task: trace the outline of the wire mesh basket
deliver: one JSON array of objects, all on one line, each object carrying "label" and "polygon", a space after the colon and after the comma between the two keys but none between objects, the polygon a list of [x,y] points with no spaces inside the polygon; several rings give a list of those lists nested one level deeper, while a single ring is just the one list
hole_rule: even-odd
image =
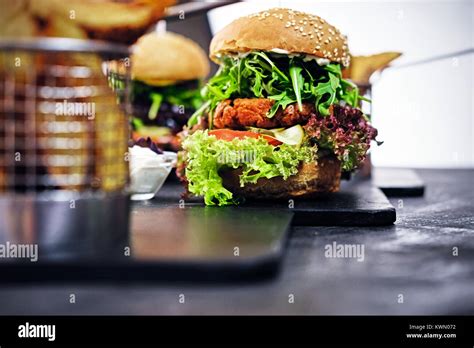
[{"label": "wire mesh basket", "polygon": [[[117,97],[109,87],[103,73],[103,65],[99,53],[104,58],[115,58],[126,52],[114,46],[102,44],[78,42],[70,39],[43,39],[33,42],[4,42],[0,44],[0,192],[36,191],[61,189],[83,191],[90,190],[115,191],[124,189],[127,182],[127,164],[123,159],[127,150],[128,122],[117,105]],[[125,88],[122,96],[127,97]]]},{"label": "wire mesh basket", "polygon": [[[46,249],[50,246],[62,251],[72,243],[91,243],[92,234],[105,236],[111,230],[111,238],[125,235],[128,224],[128,198],[126,192],[128,180],[127,144],[129,136],[129,122],[127,117],[128,99],[128,78],[115,82],[107,79],[109,66],[108,61],[127,58],[129,49],[125,46],[83,40],[54,38],[38,38],[31,40],[0,41],[0,240],[25,241],[26,235],[32,242],[42,242]],[[114,84],[120,83],[119,95],[114,92]],[[90,236],[84,229],[90,230]]]}]

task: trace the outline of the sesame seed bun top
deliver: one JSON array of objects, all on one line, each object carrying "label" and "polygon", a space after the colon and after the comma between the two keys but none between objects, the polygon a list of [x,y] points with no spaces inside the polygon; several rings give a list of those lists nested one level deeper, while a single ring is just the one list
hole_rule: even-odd
[{"label": "sesame seed bun top", "polygon": [[243,53],[254,51],[273,51],[279,53],[310,55],[327,59],[332,62],[341,63],[345,68],[350,64],[350,57],[347,44],[347,38],[336,28],[318,16],[283,8],[274,8],[237,19],[216,34],[210,44],[210,58],[218,63],[221,56]]}]

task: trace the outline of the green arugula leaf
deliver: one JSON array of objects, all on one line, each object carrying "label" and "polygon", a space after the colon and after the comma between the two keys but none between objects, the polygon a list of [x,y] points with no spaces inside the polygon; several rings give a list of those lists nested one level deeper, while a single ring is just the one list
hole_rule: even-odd
[{"label": "green arugula leaf", "polygon": [[338,78],[342,78],[342,74],[341,70],[340,65],[336,64],[329,64],[325,66],[325,70],[332,73],[338,77]]},{"label": "green arugula leaf", "polygon": [[[288,82],[289,80],[287,76],[276,66],[264,52],[256,52],[254,53],[256,57],[262,57],[266,62],[270,64],[271,68],[271,71],[274,72],[281,77],[284,81]],[[263,62],[261,62],[259,63],[263,65]]]},{"label": "green arugula leaf", "polygon": [[188,127],[192,127],[198,123],[198,118],[201,117],[205,110],[209,107],[211,102],[210,101],[206,101],[208,102],[203,103],[191,116],[188,121],[187,124]]},{"label": "green arugula leaf", "polygon": [[333,74],[329,72],[329,80],[323,83],[319,83],[313,90],[313,94],[316,95],[316,106],[319,112],[323,115],[329,115],[329,107],[336,102],[336,93],[340,85],[340,80]]},{"label": "green arugula leaf", "polygon": [[245,98],[270,98],[276,102],[266,116],[272,118],[279,108],[285,108],[290,104],[296,102],[300,111],[304,102],[314,103],[318,111],[323,115],[328,115],[330,105],[343,102],[354,107],[358,106],[361,100],[365,100],[359,94],[358,88],[352,82],[342,79],[341,65],[333,63],[326,65],[320,65],[314,60],[306,61],[301,57],[290,57],[284,55],[261,52],[253,52],[243,57],[225,57],[217,74],[211,78],[203,92],[205,99],[210,100],[209,113],[213,112],[219,102],[226,99]]},{"label": "green arugula leaf", "polygon": [[163,100],[163,96],[164,95],[154,92],[150,94],[150,98],[152,101],[152,103],[148,113],[148,118],[151,120],[157,119],[156,118],[162,102]]},{"label": "green arugula leaf", "polygon": [[296,100],[292,98],[287,96],[286,91],[285,91],[280,94],[275,96],[270,96],[267,98],[275,100],[275,104],[272,107],[267,115],[267,117],[271,118],[275,115],[279,108],[285,109],[288,105],[293,103],[297,101]]},{"label": "green arugula leaf", "polygon": [[304,82],[303,77],[301,74],[302,70],[303,70],[300,66],[296,66],[293,62],[293,60],[290,61],[290,66],[289,70],[292,82],[293,88],[294,93],[295,93],[299,111],[302,111],[302,102],[301,93],[303,88],[303,84]]},{"label": "green arugula leaf", "polygon": [[136,117],[132,117],[132,124],[134,128],[134,129],[138,130],[144,126],[144,124],[142,120]]}]

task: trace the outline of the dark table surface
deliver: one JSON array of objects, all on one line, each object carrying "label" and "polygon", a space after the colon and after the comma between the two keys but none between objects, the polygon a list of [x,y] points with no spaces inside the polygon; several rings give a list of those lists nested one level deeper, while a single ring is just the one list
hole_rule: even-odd
[{"label": "dark table surface", "polygon": [[[474,170],[416,170],[427,185],[425,196],[416,198],[392,198],[391,202],[397,209],[397,221],[392,227],[298,227],[293,229],[280,275],[275,279],[259,283],[214,285],[176,283],[172,284],[109,284],[46,284],[0,285],[0,314],[128,314],[141,315],[164,314],[474,314]],[[349,258],[325,258],[325,246],[334,242],[341,244],[359,244],[364,246],[365,256],[362,262]],[[185,302],[180,304],[180,295],[184,295]],[[72,293],[75,297],[75,303],[70,303]]]}]

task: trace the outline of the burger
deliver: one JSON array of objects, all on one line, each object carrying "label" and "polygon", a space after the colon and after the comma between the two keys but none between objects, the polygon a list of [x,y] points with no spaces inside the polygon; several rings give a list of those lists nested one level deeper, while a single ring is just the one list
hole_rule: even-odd
[{"label": "burger", "polygon": [[203,50],[193,41],[183,36],[169,32],[160,33],[154,32],[143,36],[135,43],[131,60],[132,88],[131,92],[133,139],[149,138],[164,150],[177,150],[179,147],[176,135],[186,124],[190,116],[201,106],[202,100],[200,92],[202,85],[202,81],[209,73],[209,61]]},{"label": "burger", "polygon": [[217,34],[210,43],[210,58],[221,66],[218,71],[209,81],[203,91],[205,102],[190,119],[183,133],[183,151],[180,155],[179,173],[190,194],[203,197],[206,205],[226,205],[240,202],[244,199],[287,199],[299,197],[313,197],[322,193],[339,191],[341,172],[351,172],[361,164],[377,134],[368,117],[359,108],[362,98],[355,84],[342,78],[342,70],[350,65],[350,57],[346,37],[336,28],[318,16],[282,8],[276,8],[237,19]]}]

